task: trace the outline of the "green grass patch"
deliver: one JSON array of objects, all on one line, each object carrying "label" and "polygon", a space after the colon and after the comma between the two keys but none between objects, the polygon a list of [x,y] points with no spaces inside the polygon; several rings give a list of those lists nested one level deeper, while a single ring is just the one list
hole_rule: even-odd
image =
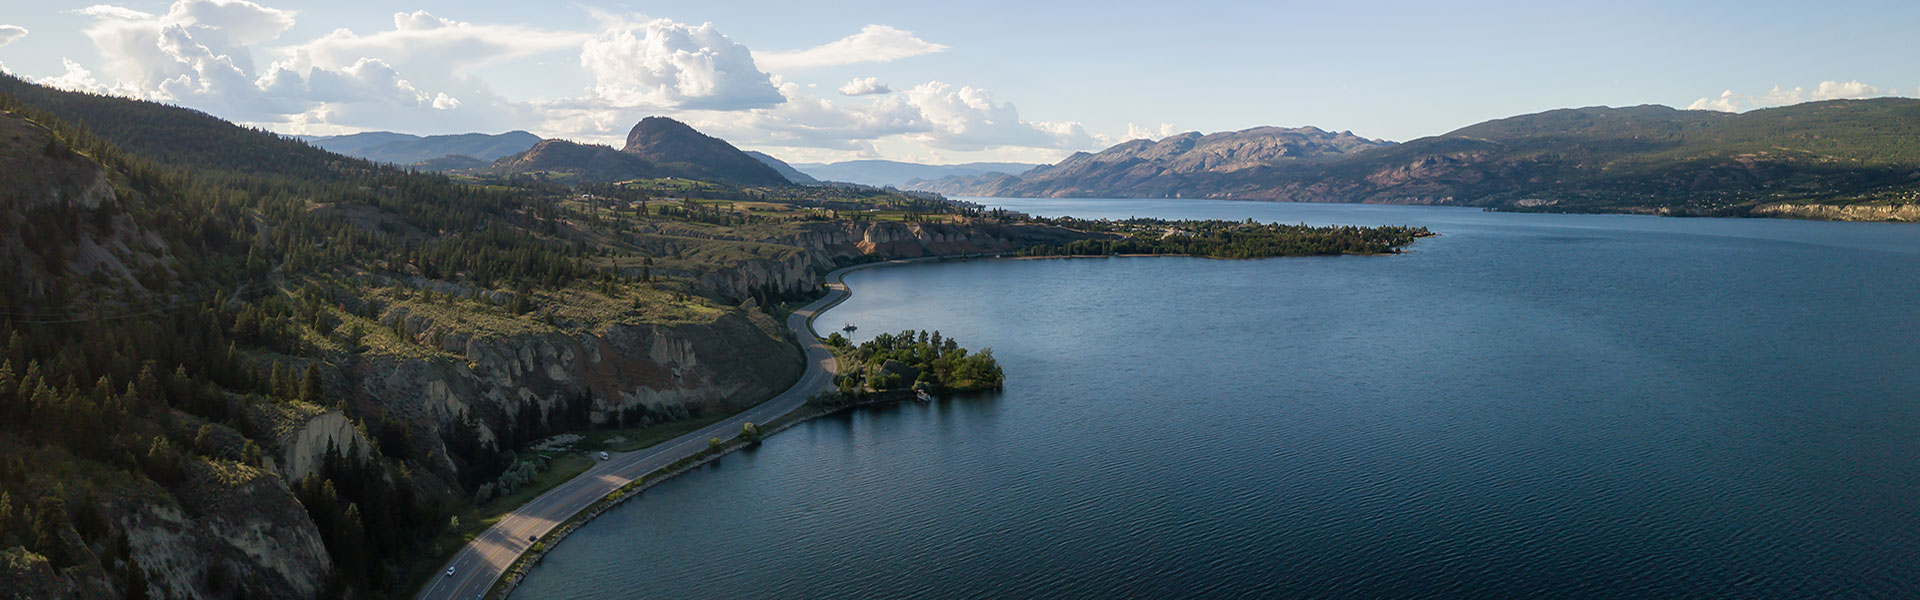
[{"label": "green grass patch", "polygon": [[513,493],[491,500],[477,511],[490,523],[497,520],[500,516],[530,501],[539,495],[588,470],[596,462],[593,458],[581,453],[573,452],[554,457],[528,484],[522,486]]}]

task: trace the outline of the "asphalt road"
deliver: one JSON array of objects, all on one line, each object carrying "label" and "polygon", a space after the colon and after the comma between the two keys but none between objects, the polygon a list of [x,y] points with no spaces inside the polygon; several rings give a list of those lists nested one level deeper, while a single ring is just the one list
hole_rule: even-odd
[{"label": "asphalt road", "polygon": [[611,454],[609,461],[599,461],[587,471],[563,483],[508,514],[465,546],[441,570],[454,569],[454,575],[437,574],[416,597],[422,600],[475,599],[486,593],[501,575],[532,543],[528,539],[543,536],[563,521],[635,479],[707,448],[709,438],[728,438],[737,435],[743,423],[766,423],[800,407],[812,393],[830,386],[837,366],[833,357],[812,330],[811,318],[849,295],[840,277],[847,271],[874,265],[863,265],[836,270],[826,276],[830,293],[790,314],[786,326],[798,335],[808,366],[800,380],[784,392],[741,413],[701,429],[638,451]]}]

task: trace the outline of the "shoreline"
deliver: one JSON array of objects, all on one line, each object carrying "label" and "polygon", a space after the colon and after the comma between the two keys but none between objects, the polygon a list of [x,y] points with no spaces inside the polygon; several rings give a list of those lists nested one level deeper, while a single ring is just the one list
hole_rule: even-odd
[{"label": "shoreline", "polygon": [[[717,460],[736,451],[754,445],[802,423],[854,409],[900,401],[895,397],[851,403],[845,406],[823,409],[805,402],[765,423],[764,430],[756,441],[741,441],[737,436],[724,438],[725,443],[717,449],[704,449],[653,471],[644,473],[559,522],[510,562],[481,598],[506,599],[543,559],[571,534],[606,512],[639,496],[647,489]],[[1011,256],[1003,254],[930,256],[863,263],[837,268],[823,276],[823,285],[827,290],[826,302],[813,309],[804,322],[804,334],[812,336],[817,344],[824,340],[815,327],[816,318],[851,298],[852,292],[845,282],[846,275],[860,270],[922,263],[975,260],[1012,260],[1175,257],[1197,258],[1186,254],[1045,255],[1041,256]],[[801,330],[794,329],[795,342],[800,343]],[[1286,255],[1266,258],[1291,258]]]},{"label": "shoreline", "polygon": [[950,194],[951,198],[973,202],[996,199],[1060,200],[1198,200],[1277,204],[1424,207],[1478,209],[1484,212],[1512,214],[1619,215],[1685,219],[1719,219],[1730,220],[1749,219],[1862,223],[1888,223],[1911,224],[1920,223],[1920,204],[1816,204],[1785,201],[1763,202],[1743,206],[1744,211],[1737,214],[1717,214],[1674,211],[1670,208],[1626,206],[1594,210],[1553,210],[1554,205],[1540,207],[1484,206],[1453,204],[1371,202],[1332,202],[1260,199],[1204,196],[1198,197],[1107,197],[1075,196],[1053,197],[1013,196],[1003,197]]},{"label": "shoreline", "polygon": [[537,549],[523,553],[481,598],[508,598],[536,567],[570,535],[607,512],[641,496],[648,489],[719,460],[727,455],[757,445],[762,441],[786,430],[809,421],[884,402],[898,402],[898,398],[881,401],[860,402],[830,409],[821,409],[807,404],[776,419],[756,441],[744,442],[731,437],[719,451],[705,451],[687,459],[692,461],[683,465],[670,465],[640,478],[562,522],[536,542]]}]

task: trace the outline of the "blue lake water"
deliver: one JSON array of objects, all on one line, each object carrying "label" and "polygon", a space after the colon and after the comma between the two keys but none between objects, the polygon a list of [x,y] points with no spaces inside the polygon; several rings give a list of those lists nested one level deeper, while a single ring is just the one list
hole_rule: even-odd
[{"label": "blue lake water", "polygon": [[991,347],[1007,371],[1004,393],[869,410],[804,424],[720,463],[659,486],[580,530],[546,558],[514,598],[1541,597],[1912,597],[1920,592],[1920,225],[1483,213],[1474,209],[1174,200],[988,200],[982,202],[1041,215],[1245,219],[1312,223],[1425,225],[1440,233],[1397,256],[1236,260],[1148,258],[965,262],[873,269],[848,277],[854,295],[820,322],[858,322],[861,340],[881,331],[933,328],[971,348]]}]

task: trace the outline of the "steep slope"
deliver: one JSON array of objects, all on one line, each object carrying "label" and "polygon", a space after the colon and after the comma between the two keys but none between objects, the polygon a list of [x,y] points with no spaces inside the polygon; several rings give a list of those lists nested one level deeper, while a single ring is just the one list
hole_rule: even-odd
[{"label": "steep slope", "polygon": [[665,170],[643,158],[615,150],[607,146],[584,144],[563,140],[552,139],[542,141],[524,152],[499,159],[489,167],[489,171],[501,175],[536,174],[582,182],[606,182],[642,178],[672,176],[678,172]]},{"label": "steep slope", "polygon": [[337,136],[305,136],[298,138],[335,153],[381,162],[403,165],[419,163],[449,156],[465,156],[488,162],[527,150],[541,141],[539,137],[524,131],[512,131],[500,134],[482,134],[478,133],[424,136],[383,132],[369,132]]},{"label": "steep slope", "polygon": [[1013,179],[976,181],[979,186],[966,190],[964,180],[921,182],[915,189],[938,189],[982,195],[1046,196],[1059,197],[1136,196],[1172,197],[1210,194],[1208,182],[1275,165],[1336,160],[1391,144],[1355,136],[1349,132],[1328,132],[1314,127],[1296,128],[1262,127],[1240,131],[1205,134],[1190,132],[1156,140],[1132,140],[1093,154],[1079,152],[1057,164],[1035,168]]},{"label": "steep slope", "polygon": [[358,159],[341,156],[293,139],[237,126],[205,113],[154,102],[101,95],[63,91],[33,84],[6,73],[0,73],[0,92],[67,122],[84,126],[91,133],[132,154],[167,165],[231,171],[269,172],[290,177],[317,179],[336,179],[349,174],[365,174],[372,165]]},{"label": "steep slope", "polygon": [[783,185],[789,183],[788,179],[773,168],[717,138],[703,134],[680,122],[664,117],[647,117],[632,127],[626,139],[626,145],[621,152],[644,159],[679,177],[748,185]]},{"label": "steep slope", "polygon": [[820,181],[796,169],[787,163],[767,154],[755,151],[745,151],[746,154],[773,168],[784,176],[790,183],[805,185],[817,185]]},{"label": "steep slope", "polygon": [[809,164],[795,165],[798,169],[820,180],[848,182],[881,187],[891,186],[904,188],[910,181],[917,179],[930,181],[952,176],[968,177],[994,173],[1017,175],[1041,165],[1022,163],[998,162],[981,162],[947,165],[928,165],[886,160],[856,160],[824,164]]},{"label": "steep slope", "polygon": [[[184,380],[168,394],[148,370],[144,383],[113,391],[103,376],[91,394],[72,390],[70,356],[38,349],[88,344],[99,357],[123,357],[156,334],[172,335],[169,312],[198,287],[178,280],[211,260],[205,245],[179,239],[180,230],[154,225],[180,216],[167,207],[180,192],[145,176],[118,171],[83,153],[59,134],[13,111],[0,112],[0,276],[13,283],[0,289],[0,311],[8,315],[9,340],[0,358],[0,547],[10,559],[0,563],[0,596],[30,598],[77,597],[203,597],[236,594],[270,598],[310,598],[324,593],[334,567],[317,527],[265,457],[250,465],[220,458],[247,454],[233,430],[172,407],[196,396]],[[207,444],[182,453],[174,439],[199,435]]]}]

